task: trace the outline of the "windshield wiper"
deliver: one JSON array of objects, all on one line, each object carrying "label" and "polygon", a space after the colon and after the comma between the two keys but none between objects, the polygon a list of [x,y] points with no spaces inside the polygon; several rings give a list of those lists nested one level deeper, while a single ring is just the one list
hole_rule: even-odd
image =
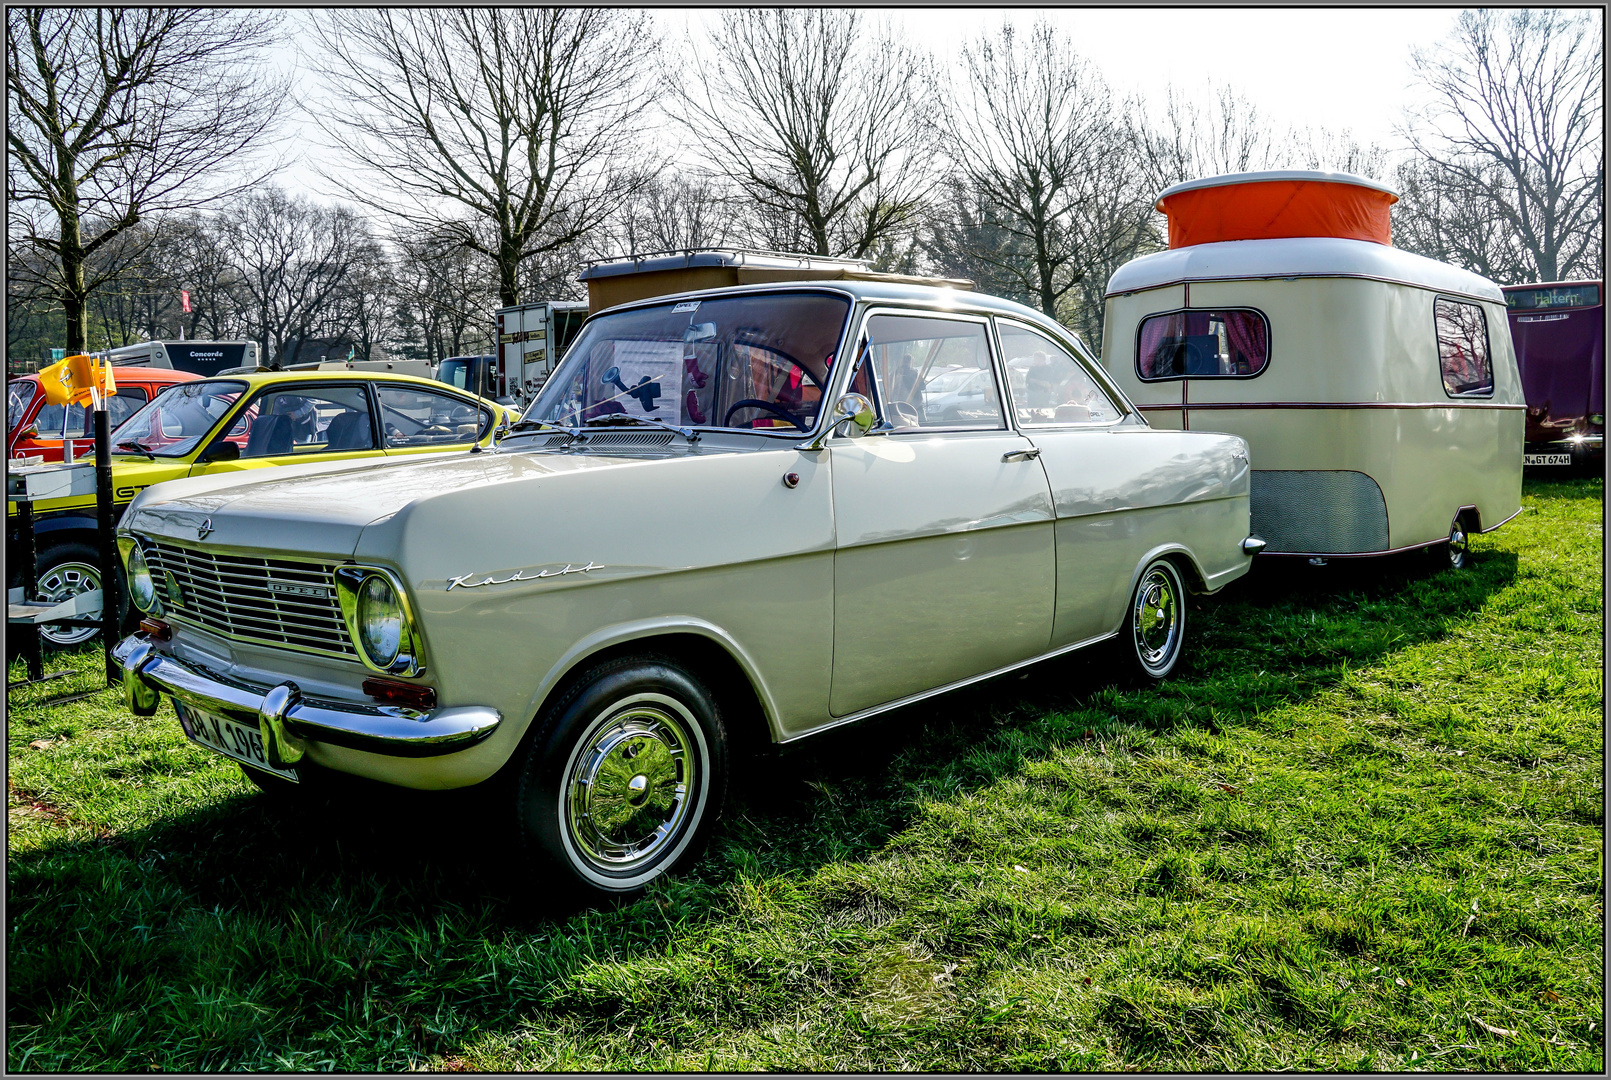
[{"label": "windshield wiper", "polygon": [[590,428],[594,427],[613,426],[625,423],[649,425],[681,435],[692,443],[700,441],[700,435],[692,428],[675,426],[651,417],[634,415],[625,413],[613,413],[597,417],[587,421],[584,426]]},{"label": "windshield wiper", "polygon": [[116,444],[117,449],[128,448],[142,454],[152,460],[156,460],[156,456],[140,443],[135,441],[123,441]]},{"label": "windshield wiper", "polygon": [[581,438],[584,434],[580,428],[563,426],[542,420],[524,418],[510,425],[509,429],[511,433],[517,432],[524,428],[537,429],[545,429],[559,431],[569,435],[573,438]]}]

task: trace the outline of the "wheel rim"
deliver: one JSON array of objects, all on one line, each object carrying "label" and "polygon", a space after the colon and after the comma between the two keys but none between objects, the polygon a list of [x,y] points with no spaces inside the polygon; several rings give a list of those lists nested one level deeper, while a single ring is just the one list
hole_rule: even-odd
[{"label": "wheel rim", "polygon": [[1448,543],[1448,552],[1451,565],[1457,568],[1464,566],[1468,552],[1468,541],[1466,533],[1460,522],[1456,521],[1452,525]]},{"label": "wheel rim", "polygon": [[1137,588],[1132,616],[1132,628],[1138,659],[1149,672],[1158,673],[1168,669],[1180,642],[1180,617],[1178,589],[1174,576],[1161,566],[1153,566],[1146,572]]},{"label": "wheel rim", "polygon": [[594,725],[572,755],[562,795],[567,838],[576,855],[591,867],[613,876],[632,876],[659,862],[687,836],[697,809],[703,777],[694,720],[680,704],[660,695],[642,695],[619,704]]},{"label": "wheel rim", "polygon": [[[98,567],[75,561],[62,563],[49,568],[38,580],[38,593],[40,598],[50,603],[61,603],[77,595],[100,588],[100,577]],[[60,627],[47,625],[39,627],[42,638],[59,647],[69,647],[81,644],[93,637],[99,631],[94,627]]]}]

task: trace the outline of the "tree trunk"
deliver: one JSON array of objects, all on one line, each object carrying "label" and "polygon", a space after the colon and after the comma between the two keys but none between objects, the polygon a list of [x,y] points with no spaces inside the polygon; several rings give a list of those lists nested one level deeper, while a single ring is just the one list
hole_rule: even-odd
[{"label": "tree trunk", "polygon": [[505,239],[500,243],[497,260],[499,275],[499,289],[501,306],[508,307],[520,304],[518,277],[520,258],[520,244]]},{"label": "tree trunk", "polygon": [[66,324],[66,350],[69,355],[84,353],[87,347],[87,291],[85,287],[84,258],[80,225],[76,212],[61,213],[60,238],[60,253],[62,272],[62,298]]}]

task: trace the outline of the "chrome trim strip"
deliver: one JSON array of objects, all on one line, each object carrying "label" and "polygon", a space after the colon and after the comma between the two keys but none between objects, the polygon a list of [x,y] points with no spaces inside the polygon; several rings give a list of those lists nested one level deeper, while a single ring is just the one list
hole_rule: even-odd
[{"label": "chrome trim strip", "polygon": [[1338,279],[1371,281],[1408,287],[1490,304],[1502,304],[1503,300],[1434,287],[1422,283],[1378,275],[1330,271],[1312,272],[1273,272],[1180,278],[1120,291],[1104,291],[1104,301],[1117,296],[1128,296],[1154,290],[1198,283],[1296,280],[1301,279]]},{"label": "chrome trim strip", "polygon": [[1517,508],[1517,510],[1498,523],[1487,528],[1479,530],[1479,534],[1483,533],[1492,532],[1512,520],[1525,510],[1525,506]]},{"label": "chrome trim strip", "polygon": [[811,730],[780,741],[776,745],[785,745],[883,713],[891,711],[980,682],[1117,637],[1121,631],[1114,631],[1077,642],[985,673],[970,677],[841,717]]},{"label": "chrome trim strip", "polygon": [[190,707],[221,715],[255,727],[264,727],[264,717],[271,714],[284,731],[301,738],[397,757],[427,757],[457,752],[481,742],[495,731],[503,719],[498,709],[482,706],[448,707],[421,712],[397,706],[326,701],[301,697],[288,682],[265,688],[232,679],[153,649],[150,639],[139,633],[121,641],[112,654],[123,668],[126,693],[145,698],[141,705],[151,700],[145,694],[163,693]]},{"label": "chrome trim strip", "polygon": [[1315,409],[1328,410],[1389,409],[1479,409],[1524,410],[1528,407],[1523,403],[1511,403],[1451,400],[1446,402],[1419,403],[1409,402],[1319,402],[1305,401],[1283,402],[1240,402],[1142,404],[1135,406],[1141,411],[1206,410]]}]

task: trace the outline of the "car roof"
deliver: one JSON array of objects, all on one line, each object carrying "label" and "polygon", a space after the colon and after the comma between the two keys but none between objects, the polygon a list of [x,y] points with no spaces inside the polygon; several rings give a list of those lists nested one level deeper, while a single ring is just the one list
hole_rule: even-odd
[{"label": "car roof", "polygon": [[393,372],[383,372],[344,370],[322,371],[315,370],[287,371],[282,370],[211,376],[202,381],[227,381],[247,383],[249,394],[261,387],[279,384],[339,383],[362,382],[383,382],[415,386],[487,403],[512,412],[517,411],[490,398],[483,398],[447,383]]},{"label": "car roof", "polygon": [[1055,331],[1060,335],[1075,340],[1089,352],[1089,348],[1076,332],[1028,306],[1008,299],[977,291],[892,282],[833,279],[795,281],[733,286],[660,295],[614,306],[599,312],[593,318],[625,310],[698,299],[786,292],[828,292],[848,295],[853,301],[873,305],[887,304],[928,309],[941,313],[1007,316]]}]

